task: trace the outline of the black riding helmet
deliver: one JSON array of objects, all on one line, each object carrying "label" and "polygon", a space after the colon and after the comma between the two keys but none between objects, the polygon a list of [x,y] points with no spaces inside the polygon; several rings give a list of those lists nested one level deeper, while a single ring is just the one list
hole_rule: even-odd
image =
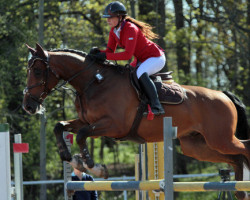
[{"label": "black riding helmet", "polygon": [[126,8],[125,7],[121,2],[115,1],[107,5],[104,11],[104,13],[102,17],[103,18],[109,18],[117,16],[126,16],[127,14]]}]

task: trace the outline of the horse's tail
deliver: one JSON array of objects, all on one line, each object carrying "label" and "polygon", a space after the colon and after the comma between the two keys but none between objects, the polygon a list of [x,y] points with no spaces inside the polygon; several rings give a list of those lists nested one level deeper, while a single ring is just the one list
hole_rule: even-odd
[{"label": "horse's tail", "polygon": [[232,93],[228,91],[223,91],[224,94],[230,98],[230,99],[234,104],[237,110],[238,119],[236,131],[236,136],[238,139],[245,140],[250,138],[250,131],[249,126],[247,121],[246,110],[245,106],[241,100]]}]

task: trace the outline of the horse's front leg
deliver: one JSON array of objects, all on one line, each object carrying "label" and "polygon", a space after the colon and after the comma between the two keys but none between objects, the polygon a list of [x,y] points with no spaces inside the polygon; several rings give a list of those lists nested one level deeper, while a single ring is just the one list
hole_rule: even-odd
[{"label": "horse's front leg", "polygon": [[69,131],[75,133],[77,133],[79,129],[85,125],[83,122],[78,119],[74,119],[76,120],[62,121],[58,123],[57,123],[54,129],[54,135],[55,133],[58,148],[60,157],[62,161],[66,161],[70,162],[72,159],[70,152],[69,152],[65,142],[63,138],[63,132],[65,131]]},{"label": "horse's front leg", "polygon": [[79,147],[81,156],[83,160],[83,166],[89,170],[92,173],[99,177],[109,178],[108,177],[108,171],[105,165],[98,164],[94,164],[89,152],[86,141],[87,137],[91,137],[108,136],[107,133],[111,133],[113,128],[112,125],[111,121],[109,118],[105,118],[93,124],[84,127],[79,130],[77,134],[76,141]]},{"label": "horse's front leg", "polygon": [[90,126],[86,126],[80,129],[77,134],[76,141],[79,147],[80,152],[82,160],[86,164],[88,168],[93,168],[94,166],[94,162],[90,155],[88,148],[86,139],[87,139],[88,136],[92,134],[93,129],[92,126],[88,125]]}]

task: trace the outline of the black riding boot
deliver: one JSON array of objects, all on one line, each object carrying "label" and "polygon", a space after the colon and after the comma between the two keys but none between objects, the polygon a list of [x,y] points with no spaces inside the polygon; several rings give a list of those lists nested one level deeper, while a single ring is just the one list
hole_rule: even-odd
[{"label": "black riding boot", "polygon": [[152,111],[155,115],[158,115],[165,114],[165,112],[158,98],[158,94],[157,93],[156,88],[152,80],[149,77],[147,72],[143,73],[139,79],[139,82],[148,99],[150,100],[150,104]]}]

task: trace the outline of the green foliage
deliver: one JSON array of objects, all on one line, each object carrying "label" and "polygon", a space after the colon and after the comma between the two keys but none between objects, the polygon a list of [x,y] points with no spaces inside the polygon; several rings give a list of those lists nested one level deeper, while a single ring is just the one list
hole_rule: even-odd
[{"label": "green foliage", "polygon": [[[168,70],[172,70],[175,81],[182,84],[198,85],[220,90],[230,90],[236,93],[246,103],[249,116],[250,112],[249,104],[250,92],[250,78],[249,73],[250,69],[249,14],[246,10],[247,2],[228,0],[224,1],[206,1],[201,5],[196,1],[183,5],[184,27],[177,30],[175,20],[176,14],[171,0],[167,2],[166,17],[165,21],[166,33],[163,37],[166,45],[167,65]],[[26,65],[29,57],[25,43],[33,47],[38,40],[38,1],[30,0],[12,0],[6,1],[0,0],[0,117],[0,123],[10,123],[11,139],[12,143],[14,134],[22,133],[23,142],[28,142],[30,146],[30,153],[23,156],[23,162],[24,180],[40,180],[39,168],[40,138],[40,129],[39,116],[31,116],[22,111],[22,92],[26,84]],[[88,52],[93,45],[105,49],[108,38],[109,28],[106,24],[106,20],[101,18],[102,13],[105,7],[112,0],[66,1],[51,0],[44,2],[44,49],[68,48],[82,50]],[[53,130],[54,125],[60,120],[77,118],[74,106],[74,94],[68,90],[63,92],[56,92],[46,99],[46,147],[47,175],[48,179],[62,179],[62,164],[59,157]],[[138,150],[138,145],[130,142],[114,143],[99,138],[94,140],[94,161],[99,162],[104,162],[109,165],[122,163],[128,167],[134,164],[134,155]],[[160,18],[155,1],[141,1],[136,3],[136,13],[144,13],[136,18],[156,26]],[[217,165],[213,168],[208,165],[191,162],[188,166],[188,173],[204,173],[216,171],[221,165]],[[216,193],[179,193],[177,199],[216,199]],[[58,185],[48,186],[47,193],[49,199],[63,199],[63,185]],[[39,186],[25,186],[25,199],[39,199]],[[114,198],[117,194],[121,200],[121,192],[110,195],[106,193],[101,195],[102,199]],[[121,0],[128,9],[128,13],[131,14],[131,1]],[[103,149],[106,158],[102,158],[100,146],[104,140],[106,142]],[[72,153],[78,153],[78,147],[75,143],[72,148]],[[182,51],[184,55],[177,55],[177,47]],[[130,199],[134,199],[134,193],[130,192]],[[164,27],[154,27],[158,30]],[[118,62],[122,65],[127,62]],[[179,68],[183,66],[188,68]]]}]

